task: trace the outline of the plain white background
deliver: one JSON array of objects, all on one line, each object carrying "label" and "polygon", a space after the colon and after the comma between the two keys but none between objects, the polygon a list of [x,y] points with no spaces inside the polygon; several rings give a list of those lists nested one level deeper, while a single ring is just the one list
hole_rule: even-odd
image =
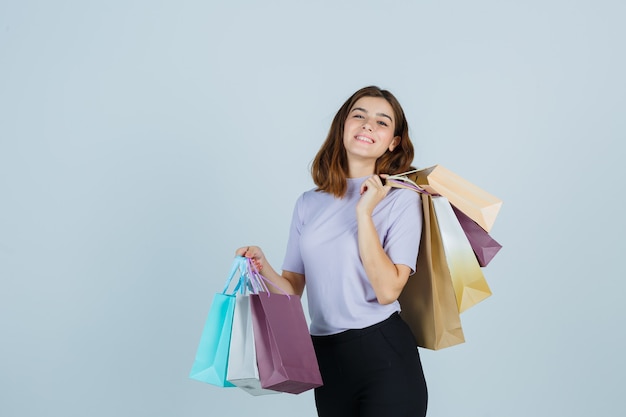
[{"label": "plain white background", "polygon": [[626,135],[625,3],[621,1],[294,1],[0,1],[0,416],[315,416],[312,392],[255,398],[238,389],[222,389],[187,379],[212,295],[221,289],[237,246],[260,244],[276,268],[282,261],[293,203],[300,193],[313,186],[308,169],[337,109],[353,91],[371,83],[393,91],[405,108],[416,148],[415,166],[443,165],[505,200],[492,234],[504,247],[484,272],[494,295],[462,315],[467,343],[437,352],[421,350],[429,388],[431,417],[624,416],[624,285],[623,145]]}]

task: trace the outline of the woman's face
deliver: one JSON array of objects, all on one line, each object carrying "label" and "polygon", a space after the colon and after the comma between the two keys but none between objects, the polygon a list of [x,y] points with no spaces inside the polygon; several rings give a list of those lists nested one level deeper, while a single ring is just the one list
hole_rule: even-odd
[{"label": "woman's face", "polygon": [[398,145],[400,136],[394,136],[395,124],[393,108],[383,97],[361,97],[351,108],[344,124],[343,142],[349,161],[362,160],[369,160],[373,163],[388,150],[392,151]]}]

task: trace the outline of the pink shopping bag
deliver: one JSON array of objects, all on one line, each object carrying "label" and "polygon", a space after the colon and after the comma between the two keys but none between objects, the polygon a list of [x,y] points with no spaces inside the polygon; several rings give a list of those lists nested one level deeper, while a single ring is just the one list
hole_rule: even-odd
[{"label": "pink shopping bag", "polygon": [[480,266],[485,268],[502,247],[496,240],[491,237],[490,233],[485,230],[473,220],[456,207],[452,205],[453,210],[467,237],[476,256]]},{"label": "pink shopping bag", "polygon": [[254,335],[259,375],[262,387],[276,391],[298,394],[322,385],[322,380],[308,327],[299,296],[293,295],[286,295],[261,292],[250,296]]}]

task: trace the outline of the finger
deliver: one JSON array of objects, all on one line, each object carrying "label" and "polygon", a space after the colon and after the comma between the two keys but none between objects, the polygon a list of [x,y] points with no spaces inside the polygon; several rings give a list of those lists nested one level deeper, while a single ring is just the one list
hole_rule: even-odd
[{"label": "finger", "polygon": [[375,181],[377,185],[381,185],[382,186],[383,184],[380,176],[376,175],[374,177],[374,181]]},{"label": "finger", "polygon": [[263,254],[260,248],[256,246],[249,246],[245,252],[243,256],[244,256],[251,259],[258,259],[263,257]]},{"label": "finger", "polygon": [[247,247],[242,247],[237,249],[235,253],[238,256],[244,256],[249,247],[245,246]]},{"label": "finger", "polygon": [[262,262],[258,259],[253,259],[252,262],[254,266],[257,271],[261,272],[263,268],[263,266]]}]

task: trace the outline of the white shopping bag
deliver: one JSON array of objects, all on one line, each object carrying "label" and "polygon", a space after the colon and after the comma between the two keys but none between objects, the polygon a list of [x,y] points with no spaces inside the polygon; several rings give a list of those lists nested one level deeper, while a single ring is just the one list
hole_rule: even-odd
[{"label": "white shopping bag", "polygon": [[475,254],[467,237],[447,198],[442,196],[433,196],[432,200],[445,254],[457,300],[459,312],[463,312],[491,295],[491,291],[486,281]]},{"label": "white shopping bag", "polygon": [[249,294],[237,294],[233,320],[227,372],[227,380],[234,385],[254,396],[270,394],[277,394],[280,392],[262,388],[259,378],[255,346]]}]

